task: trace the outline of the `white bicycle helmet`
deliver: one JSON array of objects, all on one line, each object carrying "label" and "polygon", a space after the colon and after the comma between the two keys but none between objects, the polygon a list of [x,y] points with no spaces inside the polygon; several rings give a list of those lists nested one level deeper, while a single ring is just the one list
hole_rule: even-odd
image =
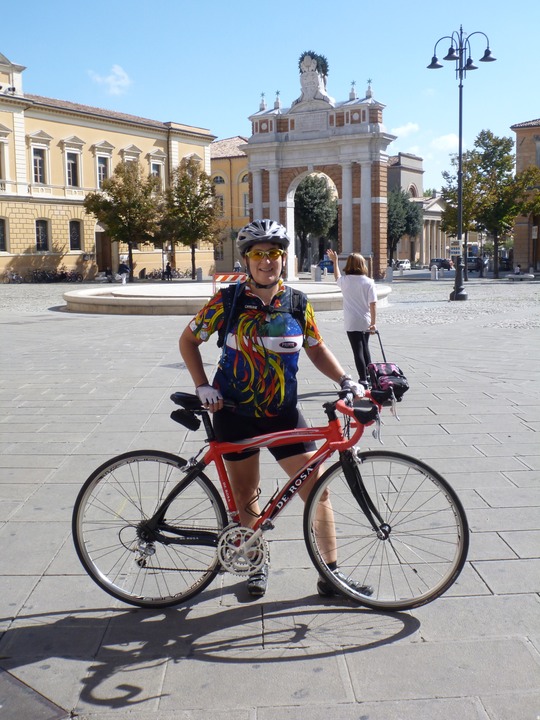
[{"label": "white bicycle helmet", "polygon": [[275,221],[266,219],[255,220],[245,226],[239,231],[236,242],[239,253],[243,256],[253,245],[259,242],[269,242],[274,243],[286,251],[289,246],[290,241],[285,227]]}]

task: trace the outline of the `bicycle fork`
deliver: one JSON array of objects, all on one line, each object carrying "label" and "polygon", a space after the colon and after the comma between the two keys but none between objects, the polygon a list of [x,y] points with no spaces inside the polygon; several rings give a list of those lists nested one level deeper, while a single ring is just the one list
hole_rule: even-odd
[{"label": "bicycle fork", "polygon": [[390,525],[384,521],[372,499],[366,489],[356,460],[354,456],[354,451],[347,450],[340,453],[340,457],[345,477],[352,494],[371,525],[377,536],[381,540],[388,540],[392,529]]}]

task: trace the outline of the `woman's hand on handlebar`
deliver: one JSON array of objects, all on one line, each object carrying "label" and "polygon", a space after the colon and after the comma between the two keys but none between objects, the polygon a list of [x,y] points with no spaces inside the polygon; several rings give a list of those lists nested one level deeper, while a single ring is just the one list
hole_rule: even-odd
[{"label": "woman's hand on handlebar", "polygon": [[341,379],[340,385],[342,390],[350,392],[355,396],[360,398],[365,396],[366,392],[365,387],[361,384],[354,381],[349,377],[345,377]]}]

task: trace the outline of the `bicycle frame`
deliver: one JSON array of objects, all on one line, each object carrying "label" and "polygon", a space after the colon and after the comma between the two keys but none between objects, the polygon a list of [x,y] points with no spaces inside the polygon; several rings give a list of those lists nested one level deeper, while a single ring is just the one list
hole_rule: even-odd
[{"label": "bicycle frame", "polygon": [[[215,439],[212,426],[207,413],[202,414],[208,440],[208,448],[200,460],[193,458],[189,461],[186,477],[173,488],[153,517],[146,525],[151,531],[155,532],[179,489],[183,488],[202,471],[211,464],[215,464],[231,522],[238,522],[239,516],[227,471],[222,457],[223,453],[238,453],[248,449],[269,448],[302,442],[325,441],[322,445],[299,471],[274,493],[257,518],[252,528],[258,537],[262,531],[273,527],[273,522],[289,502],[298,492],[313,472],[323,464],[336,451],[340,453],[353,447],[362,437],[365,427],[375,422],[372,415],[363,422],[359,419],[356,409],[348,404],[342,398],[334,403],[325,403],[324,408],[329,420],[327,425],[310,428],[301,428],[260,435],[246,440],[231,442],[222,442]],[[351,487],[374,529],[378,530],[380,526],[373,517],[374,507],[361,488],[354,488],[350,479]],[[349,418],[352,431],[346,438],[337,411]],[[372,407],[376,408],[377,417],[381,406],[372,398]]]}]

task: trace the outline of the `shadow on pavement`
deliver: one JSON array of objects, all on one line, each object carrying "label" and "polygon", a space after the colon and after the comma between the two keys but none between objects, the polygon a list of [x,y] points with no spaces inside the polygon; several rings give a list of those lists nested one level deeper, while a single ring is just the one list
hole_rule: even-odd
[{"label": "shadow on pavement", "polygon": [[[73,615],[36,614],[20,615],[0,640],[0,669],[9,671],[42,661],[46,672],[47,662],[55,658],[86,663],[86,671],[81,673],[80,700],[90,705],[115,709],[131,707],[160,695],[148,696],[149,688],[140,686],[141,670],[184,660],[218,663],[271,663],[329,657],[337,653],[354,653],[396,642],[416,632],[421,624],[407,613],[380,613],[336,601],[330,606],[317,597],[306,597],[290,602],[246,605],[225,608],[213,606],[167,609],[163,611],[92,609]],[[107,680],[118,673],[133,672],[138,682],[113,684],[116,694],[112,695]],[[156,679],[150,673],[149,683]]]}]

